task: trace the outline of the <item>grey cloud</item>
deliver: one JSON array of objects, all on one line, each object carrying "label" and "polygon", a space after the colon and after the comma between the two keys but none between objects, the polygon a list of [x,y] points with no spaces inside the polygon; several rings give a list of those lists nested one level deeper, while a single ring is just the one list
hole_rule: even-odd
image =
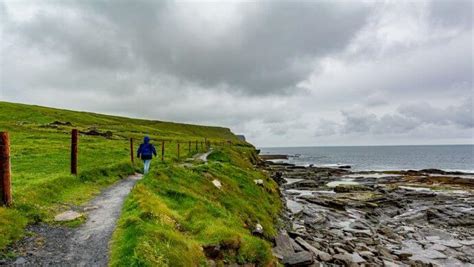
[{"label": "grey cloud", "polygon": [[377,121],[377,116],[374,114],[365,113],[360,113],[348,111],[343,111],[341,112],[344,118],[343,127],[342,131],[344,132],[342,133],[352,133],[365,132],[369,131],[372,127]]},{"label": "grey cloud", "polygon": [[[2,38],[0,56],[0,97],[5,100],[155,119],[227,126],[248,135],[258,145],[288,145],[372,143],[434,140],[436,133],[442,133],[444,140],[467,140],[473,128],[472,96],[472,1],[429,1],[423,2],[401,1],[374,2],[366,1],[315,1],[205,2],[107,0],[22,2],[0,1],[0,11]],[[31,17],[30,7],[37,11]],[[11,6],[20,3],[16,11]]]},{"label": "grey cloud", "polygon": [[470,0],[453,0],[449,1],[438,0],[430,2],[429,8],[430,12],[430,17],[433,23],[438,24],[449,27],[460,27],[472,29],[473,9],[473,2]]},{"label": "grey cloud", "polygon": [[[474,127],[473,107],[472,98],[467,98],[458,105],[450,105],[446,107],[435,107],[425,102],[400,106],[396,112],[379,115],[365,111],[359,111],[355,110],[349,111],[342,111],[343,122],[339,127],[338,134],[370,133],[382,135],[387,134],[395,134],[408,133],[418,128],[426,127],[426,125],[441,126],[451,125],[458,128],[473,129]],[[334,128],[334,125],[329,124],[329,129]]]},{"label": "grey cloud", "polygon": [[474,128],[473,103],[472,98],[468,98],[463,101],[461,105],[455,106],[452,105],[445,108],[438,108],[433,106],[428,103],[421,103],[414,105],[407,105],[401,106],[398,110],[399,112],[409,118],[412,118],[424,123],[428,123],[440,125],[453,124],[465,128]]},{"label": "grey cloud", "polygon": [[228,89],[248,94],[276,94],[290,90],[312,70],[310,65],[300,63],[344,48],[355,34],[363,25],[369,9],[364,5],[320,1],[316,3],[304,2],[283,2],[239,3],[237,7],[239,15],[229,33],[216,37],[203,27],[190,30],[187,24],[183,22],[179,12],[183,9],[196,7],[197,3],[181,3],[142,1],[137,2],[121,1],[86,1],[60,3],[77,15],[71,16],[47,13],[37,15],[31,21],[19,23],[13,26],[11,30],[28,40],[30,45],[41,47],[55,53],[61,53],[70,59],[71,63],[80,65],[84,68],[104,68],[113,71],[117,68],[133,68],[142,67],[154,72],[163,73],[210,88],[214,88],[221,84],[229,84]]}]

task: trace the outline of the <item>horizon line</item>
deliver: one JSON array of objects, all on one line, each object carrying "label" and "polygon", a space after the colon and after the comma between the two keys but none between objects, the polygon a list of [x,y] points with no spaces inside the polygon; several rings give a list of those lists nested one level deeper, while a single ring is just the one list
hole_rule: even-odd
[{"label": "horizon line", "polygon": [[294,146],[258,146],[257,149],[266,148],[301,148],[322,147],[385,147],[406,146],[474,146],[474,142],[470,144],[411,144],[391,145],[379,145],[381,144],[373,145],[314,145]]}]

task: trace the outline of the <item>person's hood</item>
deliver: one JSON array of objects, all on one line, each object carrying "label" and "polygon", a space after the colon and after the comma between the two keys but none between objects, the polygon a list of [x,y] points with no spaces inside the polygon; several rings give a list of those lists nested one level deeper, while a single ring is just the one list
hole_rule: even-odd
[{"label": "person's hood", "polygon": [[145,136],[144,139],[144,143],[147,144],[149,143],[150,139],[148,136]]}]

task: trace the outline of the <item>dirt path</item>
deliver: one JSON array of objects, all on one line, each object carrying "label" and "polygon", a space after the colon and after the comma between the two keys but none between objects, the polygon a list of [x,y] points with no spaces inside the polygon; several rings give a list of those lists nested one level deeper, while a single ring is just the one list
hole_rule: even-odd
[{"label": "dirt path", "polygon": [[195,158],[199,160],[201,160],[205,162],[207,162],[207,158],[212,152],[213,151],[212,148],[210,150],[205,153],[200,153],[195,155]]},{"label": "dirt path", "polygon": [[135,184],[142,176],[137,174],[130,176],[106,189],[86,206],[89,210],[87,213],[87,221],[82,225],[75,229],[63,227],[53,227],[46,224],[30,226],[28,230],[34,233],[31,237],[28,237],[18,243],[16,249],[22,256],[11,262],[6,263],[30,266],[60,265],[63,266],[107,266],[108,262],[108,253],[109,243],[117,221],[121,213],[121,208],[126,197]]}]

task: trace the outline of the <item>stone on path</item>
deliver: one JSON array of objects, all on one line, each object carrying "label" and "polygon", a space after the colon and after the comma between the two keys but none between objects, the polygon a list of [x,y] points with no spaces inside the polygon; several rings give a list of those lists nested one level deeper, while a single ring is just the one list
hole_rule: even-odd
[{"label": "stone on path", "polygon": [[64,212],[59,214],[55,216],[54,220],[58,222],[62,222],[71,221],[79,218],[83,216],[82,214],[71,210]]},{"label": "stone on path", "polygon": [[14,263],[13,261],[13,265],[18,266],[16,265],[20,265],[21,266],[26,264],[27,262],[27,260],[25,258],[21,257],[20,257],[16,259]]},{"label": "stone on path", "polygon": [[85,212],[97,209],[100,207],[98,206],[94,205],[96,206],[88,206],[83,208],[84,213]]}]

